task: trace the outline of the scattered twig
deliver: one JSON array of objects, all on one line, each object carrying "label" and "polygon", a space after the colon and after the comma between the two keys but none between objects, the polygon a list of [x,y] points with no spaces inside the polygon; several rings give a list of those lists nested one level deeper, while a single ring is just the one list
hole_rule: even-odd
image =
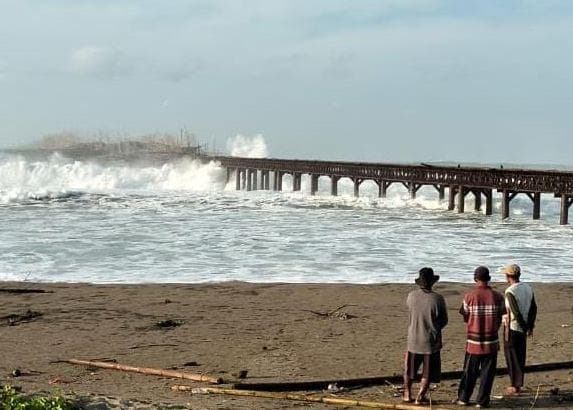
[{"label": "scattered twig", "polygon": [[161,347],[176,347],[179,345],[175,344],[148,344],[146,345],[137,345],[129,347],[128,348],[128,349],[133,350],[142,348]]},{"label": "scattered twig", "polygon": [[540,386],[539,384],[537,387],[537,389],[536,394],[532,403],[530,409],[533,409],[535,406],[537,400],[539,396]]}]

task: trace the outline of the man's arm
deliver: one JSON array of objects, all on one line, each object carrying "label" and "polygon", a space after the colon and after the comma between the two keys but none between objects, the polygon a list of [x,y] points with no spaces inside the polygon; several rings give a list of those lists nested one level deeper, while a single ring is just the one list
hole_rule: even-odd
[{"label": "man's arm", "polygon": [[465,300],[465,298],[459,310],[459,312],[463,317],[464,322],[467,322],[469,318],[469,312],[467,304]]},{"label": "man's arm", "polygon": [[516,300],[513,294],[509,292],[506,293],[506,298],[508,302],[509,308],[511,312],[511,316],[515,318],[519,325],[523,330],[524,332],[528,332],[529,328],[520,311]]},{"label": "man's arm", "polygon": [[445,328],[448,323],[448,319],[447,308],[444,297],[440,297],[439,303],[438,306],[438,323],[440,327],[441,328]]},{"label": "man's arm", "polygon": [[537,305],[535,300],[535,296],[533,296],[532,299],[530,309],[528,315],[527,324],[528,328],[527,330],[530,337],[533,333],[534,328],[537,315]]}]

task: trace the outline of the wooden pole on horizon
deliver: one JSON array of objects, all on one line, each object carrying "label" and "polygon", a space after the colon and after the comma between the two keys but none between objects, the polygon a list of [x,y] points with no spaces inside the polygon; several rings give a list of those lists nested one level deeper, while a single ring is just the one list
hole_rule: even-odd
[{"label": "wooden pole on horizon", "polygon": [[198,374],[194,374],[168,370],[132,366],[113,363],[93,361],[74,359],[62,360],[62,362],[71,364],[88,366],[93,367],[129,372],[173,378],[185,379],[194,381],[203,382],[214,384],[220,384],[224,381],[220,378]]},{"label": "wooden pole on horizon", "polygon": [[[212,388],[208,387],[200,388],[195,388],[188,386],[177,385],[170,388],[175,391],[189,391],[193,394],[218,394],[249,397],[256,397],[273,399],[323,403],[328,404],[350,406],[356,406],[372,408],[404,410],[417,410],[422,407],[418,405],[397,404],[390,403],[367,401],[353,399],[329,397],[290,393],[284,393],[257,391],[231,389],[223,388]],[[440,407],[431,407],[436,410],[440,410]]]}]

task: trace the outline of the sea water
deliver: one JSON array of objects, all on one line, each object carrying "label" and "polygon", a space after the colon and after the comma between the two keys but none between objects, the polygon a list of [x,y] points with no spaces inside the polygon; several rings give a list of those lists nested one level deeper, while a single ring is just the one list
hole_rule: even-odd
[{"label": "sea water", "polygon": [[318,194],[311,197],[308,178],[303,178],[302,191],[292,193],[292,179],[285,175],[282,191],[236,191],[233,178],[226,184],[226,171],[214,162],[206,164],[189,160],[178,160],[159,166],[127,164],[100,164],[90,161],[75,161],[56,154],[34,159],[3,153],[0,157],[0,280],[89,282],[96,283],[149,283],[166,282],[189,283],[217,281],[351,283],[412,282],[418,269],[430,265],[447,281],[471,282],[473,269],[478,265],[489,265],[495,279],[500,268],[507,263],[520,263],[527,281],[573,281],[573,226],[559,226],[559,202],[551,195],[542,195],[542,220],[532,220],[532,200],[520,194],[511,202],[511,218],[501,221],[499,195],[494,193],[494,215],[488,216],[473,210],[473,197],[468,194],[465,214],[447,210],[447,203],[439,201],[434,187],[423,187],[413,201],[402,184],[392,184],[386,198],[377,198],[377,187],[371,180],[361,184],[359,199],[354,197],[352,181],[342,179],[339,183],[339,197],[330,196],[330,179],[320,177]]}]

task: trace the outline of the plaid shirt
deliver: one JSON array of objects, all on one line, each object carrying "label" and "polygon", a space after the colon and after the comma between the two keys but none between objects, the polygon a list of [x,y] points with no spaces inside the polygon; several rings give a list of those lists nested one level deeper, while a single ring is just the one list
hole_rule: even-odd
[{"label": "plaid shirt", "polygon": [[466,350],[468,354],[480,355],[496,353],[499,347],[498,331],[502,321],[502,316],[505,312],[504,298],[502,294],[492,289],[488,285],[477,284],[475,288],[465,295],[460,311],[467,325],[467,339]]}]

